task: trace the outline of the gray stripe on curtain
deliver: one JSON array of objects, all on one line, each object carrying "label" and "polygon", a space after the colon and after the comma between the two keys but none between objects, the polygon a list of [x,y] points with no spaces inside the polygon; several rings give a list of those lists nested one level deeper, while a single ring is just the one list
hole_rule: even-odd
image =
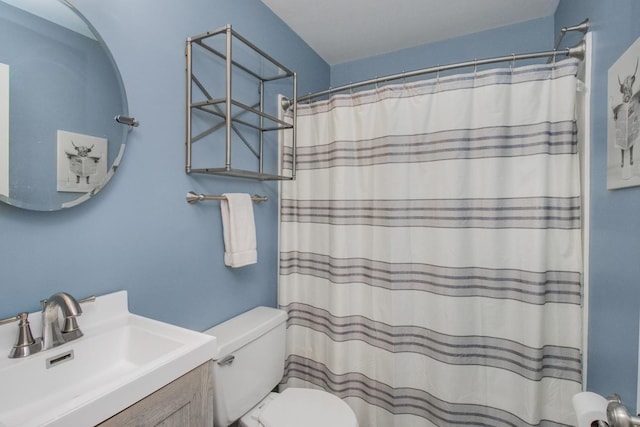
[{"label": "gray stripe on curtain", "polygon": [[285,384],[290,378],[296,378],[327,390],[342,398],[359,398],[369,403],[380,407],[394,414],[408,414],[425,418],[437,425],[444,425],[451,426],[456,425],[498,427],[520,427],[525,426],[556,427],[568,425],[546,420],[542,420],[537,424],[528,423],[510,412],[487,406],[468,404],[457,404],[444,401],[425,391],[412,388],[394,388],[387,384],[370,378],[360,373],[354,372],[340,375],[334,373],[325,365],[310,359],[295,355],[290,355],[286,361],[286,375],[281,382]]},{"label": "gray stripe on curtain", "polygon": [[[546,122],[517,126],[509,126],[468,129],[459,129],[423,134],[388,135],[383,137],[368,140],[340,141],[332,141],[322,145],[307,147],[298,147],[296,154],[296,169],[307,170],[349,166],[358,167],[389,163],[417,163],[456,159],[472,159],[502,157],[512,157],[545,154],[555,155],[562,154],[573,154],[577,152],[575,123],[570,120],[560,122]],[[285,168],[291,168],[291,148],[286,148],[284,158]]]},{"label": "gray stripe on curtain", "polygon": [[556,378],[581,383],[581,358],[579,349],[549,345],[538,348],[529,347],[511,340],[484,336],[456,336],[443,334],[423,327],[398,325],[393,326],[356,315],[350,316],[338,317],[325,310],[301,303],[293,303],[282,308],[288,311],[288,326],[302,326],[324,334],[335,342],[354,340],[366,341],[369,345],[394,353],[416,353],[450,365],[475,365],[507,370],[533,381],[539,381],[545,378]]},{"label": "gray stripe on curtain", "polygon": [[530,197],[532,198],[468,199],[355,200],[301,200],[281,199],[281,222],[316,223],[339,225],[361,225],[395,227],[475,228],[570,229],[577,229],[581,228],[580,197]]},{"label": "gray stripe on curtain", "polygon": [[336,284],[359,283],[391,290],[414,290],[455,297],[480,297],[515,300],[530,304],[561,303],[581,305],[581,276],[579,272],[563,271],[536,272],[511,269],[494,269],[473,267],[457,268],[418,263],[391,263],[361,258],[336,258],[321,254],[294,251],[280,253],[280,275],[298,274],[319,277]]}]

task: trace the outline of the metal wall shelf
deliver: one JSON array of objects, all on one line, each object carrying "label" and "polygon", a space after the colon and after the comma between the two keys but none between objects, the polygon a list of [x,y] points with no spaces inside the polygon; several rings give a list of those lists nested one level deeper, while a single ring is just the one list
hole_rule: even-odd
[{"label": "metal wall shelf", "polygon": [[[281,132],[290,132],[291,150],[295,154],[296,138],[295,134],[296,102],[289,106],[291,121],[284,120],[275,113],[265,111],[265,95],[274,99],[271,111],[280,107],[276,101],[278,93],[297,100],[296,74],[262,51],[228,26],[189,38],[186,45],[187,75],[187,110],[186,173],[199,173],[265,180],[286,180],[295,179],[295,162],[291,169],[284,170],[281,159],[284,154],[284,147],[278,146],[284,138],[279,138]],[[238,167],[237,157],[232,166],[232,150],[247,149],[257,161],[247,168],[245,155],[242,160],[244,164]],[[204,146],[196,152],[193,145],[200,140]],[[265,171],[265,158],[271,165],[270,171]],[[212,93],[219,94],[215,98]]]}]

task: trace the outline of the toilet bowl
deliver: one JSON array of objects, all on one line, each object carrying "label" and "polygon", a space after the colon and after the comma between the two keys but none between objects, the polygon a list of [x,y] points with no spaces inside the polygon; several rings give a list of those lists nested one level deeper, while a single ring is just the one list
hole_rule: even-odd
[{"label": "toilet bowl", "polygon": [[283,310],[265,307],[258,307],[218,325],[204,332],[217,337],[218,353],[214,358],[213,375],[214,427],[227,427],[238,420],[239,427],[359,427],[354,413],[346,403],[336,396],[321,390],[297,388],[287,388],[281,393],[271,392],[280,382],[284,373],[285,351],[285,331],[287,315]]},{"label": "toilet bowl", "polygon": [[358,423],[352,410],[345,402],[333,395],[323,391],[311,389],[290,388],[280,393],[272,393],[253,409],[240,419],[239,426],[244,427],[334,427],[357,427]]}]

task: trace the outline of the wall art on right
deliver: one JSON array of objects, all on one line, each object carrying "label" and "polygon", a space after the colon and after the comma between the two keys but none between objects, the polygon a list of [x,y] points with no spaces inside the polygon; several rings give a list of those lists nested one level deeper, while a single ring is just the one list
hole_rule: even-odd
[{"label": "wall art on right", "polygon": [[607,189],[615,189],[640,185],[640,82],[636,82],[640,63],[640,37],[631,45],[609,69],[608,74],[608,98],[609,102],[608,113],[607,158]]}]

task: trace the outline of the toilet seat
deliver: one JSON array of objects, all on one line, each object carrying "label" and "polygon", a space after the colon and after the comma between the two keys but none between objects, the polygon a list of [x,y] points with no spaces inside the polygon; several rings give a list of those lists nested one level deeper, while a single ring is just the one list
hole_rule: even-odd
[{"label": "toilet seat", "polygon": [[262,405],[259,414],[254,414],[258,420],[261,427],[343,427],[358,427],[358,423],[352,410],[347,404],[336,396],[324,391],[311,389],[289,388],[279,394],[272,394],[266,405]]}]

